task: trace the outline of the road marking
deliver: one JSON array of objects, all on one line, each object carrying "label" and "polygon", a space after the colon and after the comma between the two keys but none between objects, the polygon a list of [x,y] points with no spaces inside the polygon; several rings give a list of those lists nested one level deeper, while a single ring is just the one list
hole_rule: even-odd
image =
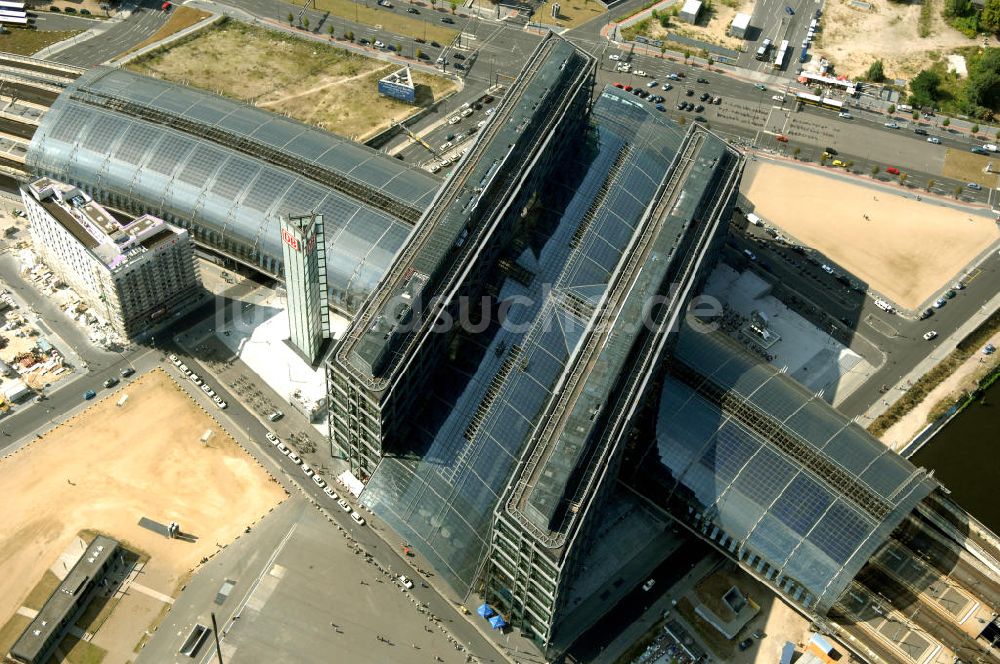
[{"label": "road marking", "polygon": [[131,582],[128,587],[148,596],[158,600],[164,603],[172,605],[175,601],[174,598],[168,595],[161,593],[136,582]]},{"label": "road marking", "polygon": [[983,271],[977,267],[966,275],[963,281],[967,284],[971,282],[975,279],[982,274]]}]

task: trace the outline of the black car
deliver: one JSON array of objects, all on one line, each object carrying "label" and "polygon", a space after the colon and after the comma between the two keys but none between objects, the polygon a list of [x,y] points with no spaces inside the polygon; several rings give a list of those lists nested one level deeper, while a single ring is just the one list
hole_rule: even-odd
[{"label": "black car", "polygon": [[454,24],[455,22],[452,18],[448,17],[443,17],[440,19],[442,23],[449,24]]},{"label": "black car", "polygon": [[134,369],[130,367],[125,367],[120,370],[120,375],[124,378],[129,377],[135,373]]},{"label": "black car", "polygon": [[700,100],[704,102],[704,101],[709,100],[711,96],[708,92],[704,93],[700,96]]},{"label": "black car", "polygon": [[694,94],[694,90],[692,89],[688,89],[686,92],[686,96],[693,96]]},{"label": "black car", "polygon": [[748,649],[753,643],[753,639],[749,637],[739,642],[738,647],[740,651],[744,651]]},{"label": "black car", "polygon": [[913,130],[914,134],[918,135],[927,136],[928,132],[924,129],[920,128],[916,128]]},{"label": "black car", "polygon": [[697,82],[703,84],[708,84],[709,82],[709,80],[704,78],[699,78],[698,77]]},{"label": "black car", "polygon": [[419,14],[420,12],[416,8],[410,7],[406,9],[407,13],[415,14]]},{"label": "black car", "polygon": [[985,155],[990,153],[986,150],[986,149],[979,146],[974,146],[969,150],[973,153]]},{"label": "black car", "polygon": [[426,40],[418,37],[413,40],[416,42],[422,44],[426,43]]},{"label": "black car", "polygon": [[103,384],[105,388],[109,388],[113,387],[119,383],[119,379],[112,377],[105,380]]},{"label": "black car", "polygon": [[459,63],[453,63],[453,67],[456,69],[465,71],[465,67],[463,64]]},{"label": "black car", "polygon": [[451,56],[455,59],[461,60],[465,60],[466,58],[463,54],[455,52]]},{"label": "black car", "polygon": [[441,45],[437,42],[432,40],[430,43],[432,47],[439,48],[440,48]]},{"label": "black car", "polygon": [[707,123],[707,119],[701,115],[697,115],[694,119],[696,122],[700,122]]},{"label": "black car", "polygon": [[825,152],[830,155],[834,156],[839,154],[837,150],[831,147],[825,147]]},{"label": "black car", "polygon": [[681,102],[676,105],[677,110],[682,110],[682,111],[686,109],[686,103],[682,102]]},{"label": "black car", "polygon": [[704,111],[704,106],[699,104],[700,105],[695,106],[694,109],[695,112],[700,113]]},{"label": "black car", "polygon": [[920,315],[920,320],[924,320],[934,315],[934,311],[933,308],[926,308]]}]

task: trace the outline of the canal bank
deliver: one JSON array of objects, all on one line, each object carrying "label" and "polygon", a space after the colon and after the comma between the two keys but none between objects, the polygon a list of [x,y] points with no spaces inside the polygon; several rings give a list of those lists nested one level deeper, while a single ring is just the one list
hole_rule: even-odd
[{"label": "canal bank", "polygon": [[997,488],[1000,484],[1000,381],[996,381],[921,447],[910,459],[915,465],[933,469],[938,480],[951,491],[951,497],[993,532],[1000,532],[1000,502],[997,498]]}]

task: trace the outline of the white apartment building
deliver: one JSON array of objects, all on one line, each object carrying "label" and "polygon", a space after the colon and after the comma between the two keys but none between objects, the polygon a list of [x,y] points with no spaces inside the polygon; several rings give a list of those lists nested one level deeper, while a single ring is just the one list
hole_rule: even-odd
[{"label": "white apartment building", "polygon": [[194,259],[193,246],[187,232],[151,215],[145,215],[123,223],[77,187],[47,178],[40,178],[20,188],[35,248],[42,260],[83,298],[98,316],[105,318],[123,338],[133,337],[162,321],[166,316],[184,311],[197,302],[203,292]]}]

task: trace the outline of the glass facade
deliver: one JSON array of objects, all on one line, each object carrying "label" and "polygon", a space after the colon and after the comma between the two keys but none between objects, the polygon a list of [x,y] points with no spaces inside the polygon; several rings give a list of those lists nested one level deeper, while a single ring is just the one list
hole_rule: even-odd
[{"label": "glass facade", "polygon": [[285,285],[287,296],[287,308],[291,343],[306,357],[310,364],[315,363],[325,341],[329,336],[329,309],[326,295],[325,250],[323,219],[321,215],[310,215],[301,217],[282,217],[280,221],[283,252]]},{"label": "glass facade", "polygon": [[432,382],[430,404],[414,424],[413,447],[422,450],[419,458],[383,458],[361,500],[431,561],[440,575],[461,594],[471,590],[487,552],[494,510],[543,407],[552,395],[569,357],[583,333],[586,311],[599,299],[616,264],[683,137],[683,131],[648,112],[640,103],[610,95],[600,97],[591,111],[592,125],[579,151],[565,150],[559,170],[567,177],[574,173],[573,193],[559,217],[539,224],[553,223],[549,236],[521,252],[499,289],[497,301],[512,303],[505,311],[506,323],[463,339],[463,348]]},{"label": "glass facade", "polygon": [[728,549],[800,604],[824,614],[905,516],[937,485],[934,481],[787,376],[743,351],[736,342],[717,333],[702,333],[684,327],[661,396],[657,433],[657,456],[670,477],[659,498],[674,502],[674,512],[687,516],[706,536]]},{"label": "glass facade", "polygon": [[[329,297],[331,305],[352,313],[377,283],[413,226],[368,202],[365,190],[422,211],[430,202],[440,182],[428,175],[358,144],[304,124],[208,93],[116,69],[94,68],[70,85],[47,112],[34,136],[26,159],[30,171],[75,184],[106,204],[136,213],[148,212],[191,231],[194,241],[269,274],[280,275],[282,258],[278,221],[279,215],[317,213],[324,217]],[[365,188],[353,196],[319,182],[304,164],[333,177],[342,177]],[[224,132],[231,145],[212,140],[214,128]],[[270,152],[267,160],[250,156],[257,149]],[[294,167],[278,165],[283,154]],[[135,115],[134,108],[143,108],[144,117]],[[192,123],[202,129],[192,134]]]}]

